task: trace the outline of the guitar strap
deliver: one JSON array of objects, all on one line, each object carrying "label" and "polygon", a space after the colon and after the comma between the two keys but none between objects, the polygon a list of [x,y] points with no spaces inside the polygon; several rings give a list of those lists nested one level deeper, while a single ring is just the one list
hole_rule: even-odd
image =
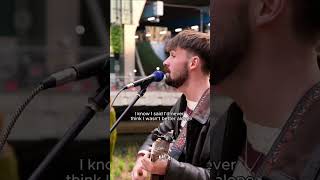
[{"label": "guitar strap", "polygon": [[[187,121],[184,126],[182,128],[179,135],[178,136],[176,140],[176,141],[173,142],[169,150],[169,156],[177,160],[178,160],[181,155],[182,154],[186,144],[187,128],[187,123],[188,125]],[[192,111],[187,106],[186,111],[186,112],[189,117],[191,117]]]},{"label": "guitar strap", "polygon": [[[307,163],[312,160],[311,155],[316,148],[320,143],[318,136],[318,129],[320,125],[319,117],[320,115],[319,108],[320,110],[320,83],[318,83],[307,92],[305,96],[301,99],[286,123],[283,128],[280,134],[269,151],[264,160],[257,173],[257,177],[262,177],[262,179],[291,179],[300,179],[305,167],[309,164]],[[318,166],[312,168],[315,173],[319,170],[319,163]]]}]

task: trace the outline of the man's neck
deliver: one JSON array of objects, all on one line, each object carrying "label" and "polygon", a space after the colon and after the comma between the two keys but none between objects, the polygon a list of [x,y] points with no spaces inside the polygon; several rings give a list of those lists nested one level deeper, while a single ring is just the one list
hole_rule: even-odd
[{"label": "man's neck", "polygon": [[209,77],[204,77],[190,76],[190,77],[185,84],[177,89],[178,91],[183,93],[186,97],[187,99],[191,101],[198,102],[203,94],[210,86]]},{"label": "man's neck", "polygon": [[274,127],[282,127],[291,114],[301,97],[314,85],[320,81],[320,76],[317,64],[315,53],[312,53],[312,48],[301,49],[304,47],[292,46],[286,50],[273,44],[272,43],[268,49],[268,44],[262,44],[261,46],[257,45],[251,52],[254,52],[239,66],[235,72],[222,83],[221,88],[225,95],[232,97],[240,106],[248,120],[259,124],[263,126]]}]

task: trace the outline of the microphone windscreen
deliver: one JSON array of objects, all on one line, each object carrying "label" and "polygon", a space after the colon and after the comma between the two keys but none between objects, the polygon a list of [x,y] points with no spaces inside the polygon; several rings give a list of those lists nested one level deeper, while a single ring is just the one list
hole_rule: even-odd
[{"label": "microphone windscreen", "polygon": [[154,80],[157,82],[161,81],[164,77],[164,73],[161,71],[156,71],[152,73],[154,76]]}]

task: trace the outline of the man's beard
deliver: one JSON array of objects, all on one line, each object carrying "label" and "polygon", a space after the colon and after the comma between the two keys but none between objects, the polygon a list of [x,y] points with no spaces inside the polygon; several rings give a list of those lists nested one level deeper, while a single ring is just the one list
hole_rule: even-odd
[{"label": "man's beard", "polygon": [[169,75],[166,77],[165,82],[167,85],[177,88],[181,87],[186,81],[188,78],[189,74],[187,70],[187,62],[185,65],[185,71],[183,71],[180,73],[179,73],[178,77],[177,77],[174,79],[170,76],[170,71],[169,70],[165,70]]},{"label": "man's beard", "polygon": [[233,18],[229,23],[228,25],[222,24],[224,22],[217,23],[217,17],[212,20],[216,22],[212,27],[212,31],[211,46],[212,44],[211,53],[211,77],[210,81],[212,85],[217,85],[230,76],[244,59],[248,52],[250,45],[251,35],[249,27],[249,23],[247,7],[241,8],[238,12],[238,16],[233,16],[237,18]]}]

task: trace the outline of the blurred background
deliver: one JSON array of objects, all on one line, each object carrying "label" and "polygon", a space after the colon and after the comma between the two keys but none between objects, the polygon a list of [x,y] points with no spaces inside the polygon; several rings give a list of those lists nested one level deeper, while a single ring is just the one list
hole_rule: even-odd
[{"label": "blurred background", "polygon": [[[2,0],[0,8],[0,118],[1,127],[5,128],[11,115],[38,84],[49,74],[99,55],[109,53],[110,7],[110,2],[105,0]],[[96,77],[79,82],[71,83],[67,85],[41,93],[26,109],[18,121],[9,138],[9,145],[0,156],[0,180],[27,179],[58,140],[76,119],[87,102],[87,98],[92,95],[99,86]],[[56,159],[42,178],[49,180],[66,179],[67,175],[76,177],[96,174],[106,179],[106,175],[109,173],[107,169],[87,170],[86,165],[80,170],[80,159],[83,159],[83,163],[88,162],[88,160],[107,163],[109,159],[109,145],[107,129],[109,129],[108,119],[109,115],[105,112],[96,115],[75,141],[71,143],[60,157]]]},{"label": "blurred background", "polygon": [[[209,33],[210,29],[209,6],[210,0],[144,0],[111,0],[110,51],[110,71],[111,99],[113,99],[117,93],[125,84],[144,77],[150,74],[156,70],[163,70],[162,62],[168,57],[164,49],[166,42],[178,33],[185,29],[190,29],[202,32]],[[137,151],[147,136],[162,121],[135,121],[130,118],[137,117],[134,112],[168,112],[182,94],[161,82],[159,83],[152,83],[145,94],[124,118],[117,128],[117,135],[112,135],[115,140],[111,142],[111,147],[114,147],[111,164],[111,179],[131,179],[130,173],[134,165]],[[133,88],[121,93],[115,101],[114,106],[116,117],[119,117],[134,97],[139,89],[139,87]]]}]

